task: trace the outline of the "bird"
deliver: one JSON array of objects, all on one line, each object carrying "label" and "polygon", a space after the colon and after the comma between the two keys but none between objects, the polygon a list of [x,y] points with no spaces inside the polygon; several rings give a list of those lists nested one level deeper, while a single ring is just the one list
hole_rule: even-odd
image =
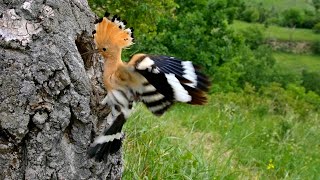
[{"label": "bird", "polygon": [[200,71],[200,67],[189,61],[185,61],[172,56],[147,54],[142,53],[134,54],[128,62],[122,61],[121,56],[122,50],[127,48],[134,44],[134,28],[126,28],[127,22],[122,20],[119,16],[115,15],[110,18],[110,13],[106,12],[105,16],[95,21],[95,28],[92,33],[97,52],[104,58],[103,71],[103,83],[107,93],[101,104],[108,106],[111,110],[106,119],[108,125],[94,140],[88,149],[89,158],[93,158],[97,161],[106,161],[108,156],[117,152],[121,148],[124,137],[122,129],[132,110],[134,102],[140,102],[144,104],[150,112],[157,116],[161,116],[176,102],[180,102],[195,105],[202,105],[206,104],[208,100],[207,96],[211,84],[209,78]]}]

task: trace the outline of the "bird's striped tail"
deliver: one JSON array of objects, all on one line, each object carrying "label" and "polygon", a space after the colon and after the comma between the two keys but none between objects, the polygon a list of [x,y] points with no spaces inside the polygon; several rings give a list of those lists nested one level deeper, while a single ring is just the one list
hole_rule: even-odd
[{"label": "bird's striped tail", "polygon": [[115,115],[111,112],[108,117],[115,117],[112,119],[114,119],[110,127],[101,134],[103,135],[98,136],[91,145],[88,150],[88,154],[90,158],[95,158],[95,160],[100,162],[101,160],[107,161],[107,158],[109,154],[113,154],[115,153],[121,148],[124,135],[121,131],[123,126],[126,121],[126,119],[123,113],[119,111],[119,113]]}]

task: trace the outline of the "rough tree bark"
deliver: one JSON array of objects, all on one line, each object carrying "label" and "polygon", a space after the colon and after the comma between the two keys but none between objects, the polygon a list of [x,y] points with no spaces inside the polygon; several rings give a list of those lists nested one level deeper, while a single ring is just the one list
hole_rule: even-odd
[{"label": "rough tree bark", "polygon": [[105,94],[102,84],[101,75],[101,60],[97,55],[83,54],[93,48],[91,34],[95,17],[85,0],[0,0],[0,53],[0,179],[120,179],[123,171],[123,166],[121,153],[109,157],[109,163],[97,163],[87,157],[86,150],[95,134],[99,131],[100,124],[108,112],[107,108],[99,105]]}]

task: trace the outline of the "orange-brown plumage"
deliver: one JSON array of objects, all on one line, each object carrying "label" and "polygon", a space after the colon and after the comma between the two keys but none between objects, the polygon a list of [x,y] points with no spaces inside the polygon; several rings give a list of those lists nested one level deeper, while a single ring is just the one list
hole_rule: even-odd
[{"label": "orange-brown plumage", "polygon": [[127,47],[131,45],[133,40],[132,35],[131,29],[124,29],[125,25],[121,22],[116,19],[112,21],[105,17],[98,23],[96,25],[95,33],[93,34],[96,47],[105,60],[104,65],[104,84],[107,90],[111,90],[117,86],[121,84],[128,79],[134,79],[131,74],[128,73],[126,69],[124,64],[121,59],[121,53],[122,49]]}]

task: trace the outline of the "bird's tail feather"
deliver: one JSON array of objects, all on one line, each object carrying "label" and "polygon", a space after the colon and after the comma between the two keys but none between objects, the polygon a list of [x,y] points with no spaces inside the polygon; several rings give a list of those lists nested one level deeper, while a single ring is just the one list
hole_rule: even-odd
[{"label": "bird's tail feather", "polygon": [[103,161],[101,160],[107,161],[107,158],[109,154],[113,154],[117,152],[121,147],[122,146],[123,134],[121,131],[124,124],[126,120],[124,115],[122,114],[124,113],[120,113],[116,118],[111,125],[103,134],[96,138],[92,145],[90,146],[88,150],[88,154],[90,158],[95,158],[96,161]]}]

